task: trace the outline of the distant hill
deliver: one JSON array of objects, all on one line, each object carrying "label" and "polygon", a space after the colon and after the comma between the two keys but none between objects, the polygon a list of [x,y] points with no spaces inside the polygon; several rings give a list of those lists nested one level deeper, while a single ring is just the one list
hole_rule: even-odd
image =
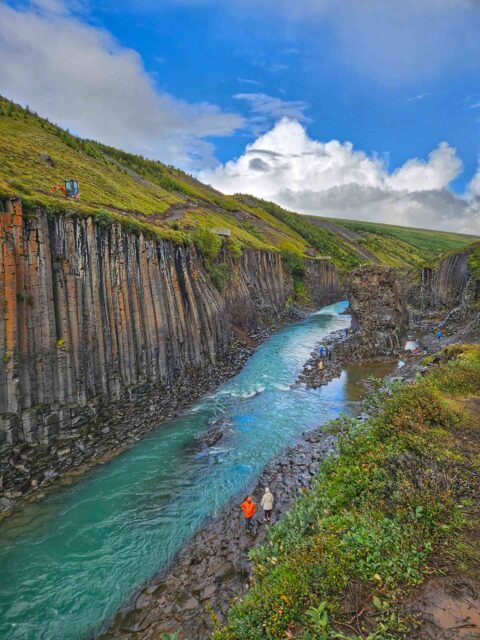
[{"label": "distant hill", "polygon": [[[294,252],[303,256],[330,256],[340,270],[347,271],[367,261],[377,261],[406,269],[434,259],[444,253],[464,247],[477,238],[458,234],[421,230],[369,223],[320,218],[292,213],[272,203],[248,195],[227,196],[178,169],[89,140],[78,138],[34,113],[0,97],[0,196],[20,195],[27,207],[41,203],[53,212],[69,209],[85,215],[108,216],[161,237],[184,243],[200,226],[216,230],[227,229],[231,235],[230,242],[240,249],[247,247]],[[80,200],[67,200],[59,191],[51,193],[51,187],[69,178],[76,178],[80,184]]]}]

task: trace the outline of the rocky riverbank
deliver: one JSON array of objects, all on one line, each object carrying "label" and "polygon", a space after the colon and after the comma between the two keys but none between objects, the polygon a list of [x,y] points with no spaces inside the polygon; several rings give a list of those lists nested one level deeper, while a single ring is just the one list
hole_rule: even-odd
[{"label": "rocky riverbank", "polygon": [[[214,519],[208,520],[186,545],[173,561],[170,568],[151,579],[148,584],[141,588],[117,614],[108,630],[101,636],[104,640],[140,638],[144,640],[152,640],[161,634],[180,631],[180,639],[205,640],[213,627],[212,615],[223,621],[231,601],[243,594],[248,587],[251,569],[248,559],[248,550],[264,541],[267,527],[259,521],[254,534],[246,533],[239,505],[243,498],[243,494],[238,496]],[[282,517],[289,509],[300,492],[309,488],[325,456],[335,451],[336,436],[326,433],[324,426],[303,435],[299,443],[286,451],[268,465],[249,492],[258,505],[265,487],[269,486],[276,498],[272,523]],[[391,378],[407,380],[414,378],[416,374],[426,370],[419,357],[408,356],[404,366],[393,374]],[[206,446],[213,444],[221,434],[221,425],[208,432],[201,442]],[[334,332],[324,343],[340,338],[339,332]]]},{"label": "rocky riverbank", "polygon": [[[223,621],[233,598],[240,596],[248,586],[251,569],[247,556],[249,550],[265,539],[266,527],[263,523],[261,508],[257,513],[256,529],[253,533],[246,532],[239,504],[243,498],[243,494],[238,496],[214,519],[210,519],[186,545],[173,561],[169,570],[156,576],[129,601],[116,615],[108,631],[101,636],[104,640],[141,638],[151,640],[158,638],[164,633],[181,630],[180,638],[192,640],[205,640],[212,629],[212,613]],[[335,437],[323,432],[323,427],[304,435],[300,442],[269,464],[249,492],[258,506],[265,487],[270,487],[276,499],[273,512],[272,523],[279,519],[290,507],[300,491],[309,487],[324,457],[335,449]]]}]

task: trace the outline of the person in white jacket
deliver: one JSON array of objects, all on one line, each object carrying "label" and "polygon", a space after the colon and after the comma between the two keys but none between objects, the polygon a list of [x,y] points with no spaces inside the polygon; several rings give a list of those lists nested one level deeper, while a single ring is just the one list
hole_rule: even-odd
[{"label": "person in white jacket", "polygon": [[269,488],[267,487],[261,500],[261,505],[264,511],[264,523],[270,522],[271,516],[272,511],[274,503],[274,497]]}]

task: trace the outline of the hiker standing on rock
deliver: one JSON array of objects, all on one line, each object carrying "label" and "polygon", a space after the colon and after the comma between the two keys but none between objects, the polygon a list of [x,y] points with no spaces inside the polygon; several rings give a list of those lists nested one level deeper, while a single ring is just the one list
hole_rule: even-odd
[{"label": "hiker standing on rock", "polygon": [[240,506],[244,514],[245,518],[245,525],[247,530],[251,530],[253,527],[253,517],[256,511],[256,506],[251,497],[248,495]]},{"label": "hiker standing on rock", "polygon": [[265,491],[261,501],[261,505],[264,511],[264,522],[267,523],[271,521],[271,515],[274,503],[274,497],[269,488],[267,487]]}]

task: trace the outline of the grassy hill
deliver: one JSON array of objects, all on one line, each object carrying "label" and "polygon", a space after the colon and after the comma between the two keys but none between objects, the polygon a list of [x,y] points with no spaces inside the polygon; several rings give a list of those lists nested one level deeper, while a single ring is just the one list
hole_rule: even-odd
[{"label": "grassy hill", "polygon": [[[466,245],[474,239],[467,236],[343,221],[331,221],[295,214],[273,204],[250,196],[226,196],[178,169],[89,140],[78,138],[28,110],[0,97],[0,195],[19,195],[27,208],[42,203],[52,211],[72,210],[81,215],[91,215],[118,220],[133,230],[138,228],[152,235],[185,243],[202,228],[231,230],[231,243],[240,250],[245,247],[293,252],[302,256],[329,256],[341,270],[347,271],[367,261],[376,260],[406,269],[446,252]],[[51,193],[51,187],[69,178],[76,178],[80,184],[80,200],[67,199],[59,192]]]}]

